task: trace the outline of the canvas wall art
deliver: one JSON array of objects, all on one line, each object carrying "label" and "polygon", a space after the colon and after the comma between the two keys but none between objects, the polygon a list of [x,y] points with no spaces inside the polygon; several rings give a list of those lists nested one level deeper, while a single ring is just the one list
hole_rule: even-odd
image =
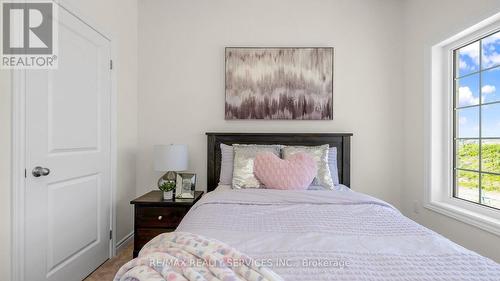
[{"label": "canvas wall art", "polygon": [[225,53],[225,116],[226,120],[239,119],[302,120],[331,120],[333,116],[333,48],[239,48],[227,47]]}]

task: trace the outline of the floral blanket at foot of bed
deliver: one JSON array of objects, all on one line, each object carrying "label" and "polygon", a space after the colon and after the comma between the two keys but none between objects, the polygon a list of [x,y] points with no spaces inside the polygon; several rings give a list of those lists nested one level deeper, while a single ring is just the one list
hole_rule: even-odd
[{"label": "floral blanket at foot of bed", "polygon": [[187,280],[192,281],[211,280],[234,281],[240,280],[255,281],[279,281],[284,280],[272,271],[253,259],[239,252],[235,249],[221,242],[198,235],[186,232],[172,232],[159,235],[145,245],[137,257],[122,266],[115,276],[114,281],[176,281]]}]

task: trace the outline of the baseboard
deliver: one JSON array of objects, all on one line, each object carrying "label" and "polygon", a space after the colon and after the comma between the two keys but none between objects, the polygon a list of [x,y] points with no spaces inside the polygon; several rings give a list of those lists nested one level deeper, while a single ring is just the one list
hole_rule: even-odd
[{"label": "baseboard", "polygon": [[124,237],[124,238],[117,242],[115,249],[115,252],[118,254],[129,242],[133,241],[134,236],[134,232],[132,231]]}]

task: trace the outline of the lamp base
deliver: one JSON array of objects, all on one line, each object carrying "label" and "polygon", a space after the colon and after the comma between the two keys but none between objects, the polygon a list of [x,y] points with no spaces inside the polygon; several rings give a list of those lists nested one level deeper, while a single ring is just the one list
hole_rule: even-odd
[{"label": "lamp base", "polygon": [[162,179],[166,181],[174,181],[175,183],[177,174],[175,171],[169,171],[165,173],[160,179]]}]

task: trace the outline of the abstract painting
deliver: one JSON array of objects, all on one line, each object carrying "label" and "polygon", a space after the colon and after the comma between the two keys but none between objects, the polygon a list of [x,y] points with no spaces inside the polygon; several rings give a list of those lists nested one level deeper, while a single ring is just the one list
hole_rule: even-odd
[{"label": "abstract painting", "polygon": [[251,47],[239,48],[227,47],[225,53],[225,119],[229,120],[234,119],[305,120],[331,120],[333,116],[333,48],[328,47],[322,48],[257,48]]}]

